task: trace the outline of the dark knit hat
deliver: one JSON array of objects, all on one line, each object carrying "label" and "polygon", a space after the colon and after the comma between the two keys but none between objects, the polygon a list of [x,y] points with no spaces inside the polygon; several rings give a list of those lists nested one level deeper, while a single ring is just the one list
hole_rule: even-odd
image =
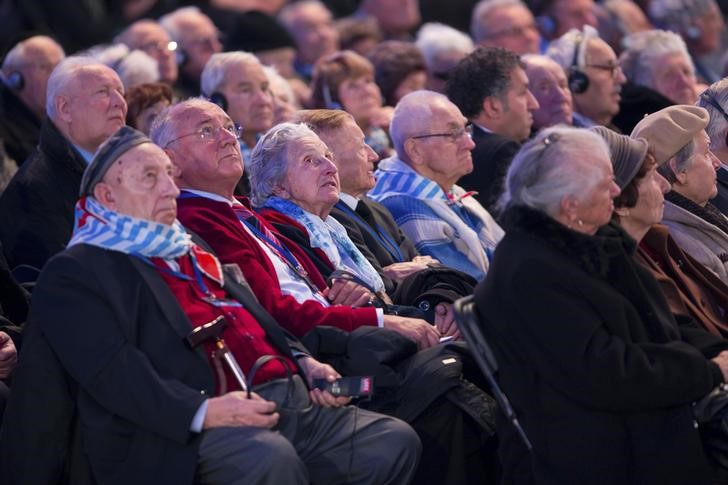
[{"label": "dark knit hat", "polygon": [[274,18],[264,13],[257,11],[251,11],[242,14],[238,14],[231,29],[225,39],[224,48],[225,52],[236,51],[257,52],[287,47],[295,48],[295,42],[286,29]]},{"label": "dark knit hat", "polygon": [[385,104],[393,106],[398,102],[394,98],[394,94],[397,88],[404,79],[413,72],[422,71],[426,69],[423,55],[417,46],[409,42],[395,41],[386,41],[379,44],[368,57],[375,69],[375,80],[381,91]]},{"label": "dark knit hat", "polygon": [[590,128],[590,130],[600,135],[606,142],[610,150],[610,157],[612,162],[615,180],[620,189],[624,189],[635,176],[639,170],[647,154],[648,148],[648,144],[646,140],[642,138],[633,139],[625,135],[619,134],[603,126],[595,126]]},{"label": "dark knit hat", "polygon": [[80,190],[80,196],[91,195],[95,186],[101,181],[108,170],[115,161],[132,148],[145,143],[153,143],[148,137],[141,132],[128,126],[124,126],[116,132],[99,147],[93,159],[84,172],[81,183]]}]

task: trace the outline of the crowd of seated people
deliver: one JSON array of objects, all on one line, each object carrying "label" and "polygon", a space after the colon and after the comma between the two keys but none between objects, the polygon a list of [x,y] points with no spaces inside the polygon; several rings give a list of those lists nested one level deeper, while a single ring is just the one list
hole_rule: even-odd
[{"label": "crowd of seated people", "polygon": [[[3,34],[0,91],[0,483],[235,483],[490,484],[573,483],[708,484],[728,477],[691,405],[728,381],[728,81],[721,79],[725,23],[717,0],[452,0],[447,7],[428,0],[314,0],[55,2],[52,8],[33,0],[12,9],[17,25]],[[457,300],[473,298],[473,314],[498,363],[496,377],[521,423],[513,427],[474,357],[483,348],[465,340]],[[356,393],[340,379],[372,376]]]}]

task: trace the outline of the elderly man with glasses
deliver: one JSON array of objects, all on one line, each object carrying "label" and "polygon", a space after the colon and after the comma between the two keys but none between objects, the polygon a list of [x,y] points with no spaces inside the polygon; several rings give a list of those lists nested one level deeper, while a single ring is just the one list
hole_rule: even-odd
[{"label": "elderly man with glasses", "polygon": [[421,254],[431,256],[446,265],[462,271],[479,280],[483,278],[488,268],[491,253],[504,233],[485,208],[472,197],[472,192],[468,192],[454,183],[460,178],[473,170],[472,150],[474,146],[467,120],[456,106],[443,95],[428,91],[417,91],[404,96],[396,107],[389,131],[396,149],[396,155],[381,162],[376,174],[377,184],[368,195],[385,206]]}]

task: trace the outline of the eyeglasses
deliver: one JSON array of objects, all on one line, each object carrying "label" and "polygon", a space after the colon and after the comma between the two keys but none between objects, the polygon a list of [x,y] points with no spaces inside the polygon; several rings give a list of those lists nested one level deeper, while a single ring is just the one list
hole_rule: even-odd
[{"label": "eyeglasses", "polygon": [[237,140],[239,140],[241,135],[241,127],[236,124],[234,125],[221,126],[215,127],[209,126],[205,126],[195,132],[182,135],[168,142],[165,146],[165,148],[177,141],[186,137],[195,136],[204,143],[210,142],[216,139],[222,131],[224,131],[231,135]]},{"label": "eyeglasses", "polygon": [[621,66],[618,64],[588,64],[584,67],[589,67],[606,71],[609,71],[612,77],[616,77],[617,72],[621,70]]},{"label": "eyeglasses", "polygon": [[178,46],[177,42],[173,41],[165,42],[152,42],[141,46],[140,49],[145,52],[151,52],[159,54],[166,52],[173,52],[177,50]]},{"label": "eyeglasses", "polygon": [[536,31],[537,27],[535,23],[531,23],[524,25],[520,26],[516,26],[503,30],[490,33],[486,36],[489,38],[508,37],[522,36],[530,31]]},{"label": "eyeglasses", "polygon": [[449,132],[442,133],[426,134],[422,135],[412,136],[409,138],[416,139],[420,139],[432,137],[449,137],[453,143],[457,142],[463,135],[467,135],[468,137],[472,137],[473,130],[472,125],[467,125],[461,128],[454,129]]}]

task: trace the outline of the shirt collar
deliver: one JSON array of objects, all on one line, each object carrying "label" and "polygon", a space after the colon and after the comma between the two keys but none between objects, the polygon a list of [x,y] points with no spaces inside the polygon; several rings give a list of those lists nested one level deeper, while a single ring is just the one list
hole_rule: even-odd
[{"label": "shirt collar", "polygon": [[243,205],[235,199],[229,200],[224,197],[217,194],[204,191],[185,188],[184,191],[206,198],[216,201],[225,203],[232,207],[234,205]]},{"label": "shirt collar", "polygon": [[355,210],[358,203],[359,199],[351,195],[340,192],[340,202],[344,203],[345,204],[353,210]]},{"label": "shirt collar", "polygon": [[83,149],[77,145],[73,144],[74,149],[79,153],[86,162],[88,164],[90,164],[93,159],[94,155],[94,153],[89,152]]}]

